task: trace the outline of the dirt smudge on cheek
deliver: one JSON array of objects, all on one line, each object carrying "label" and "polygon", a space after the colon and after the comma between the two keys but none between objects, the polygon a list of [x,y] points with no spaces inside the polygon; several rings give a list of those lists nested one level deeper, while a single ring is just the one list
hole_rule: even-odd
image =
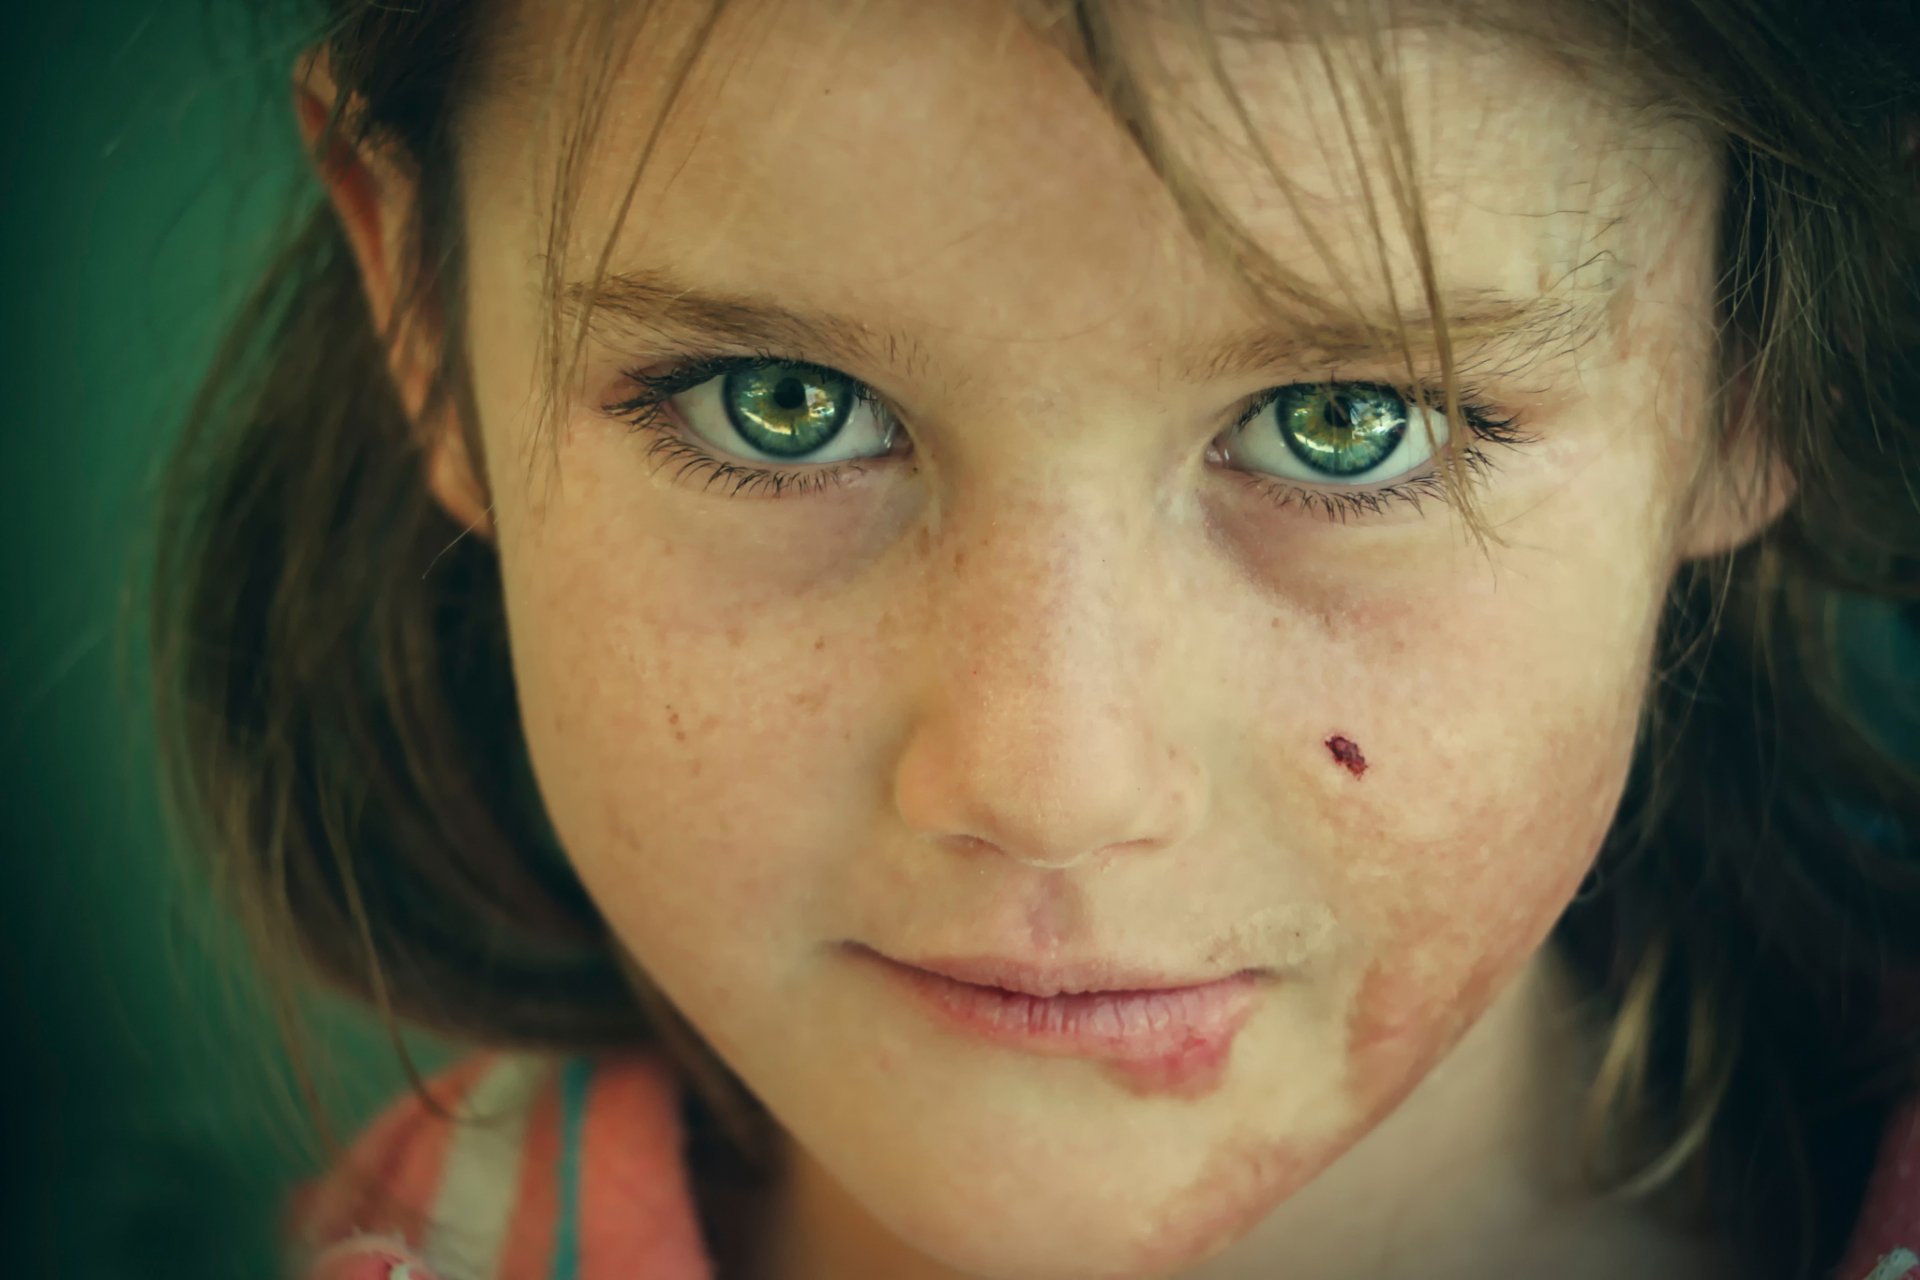
[{"label": "dirt smudge on cheek", "polygon": [[[1468,972],[1460,977],[1451,957],[1428,955],[1400,963],[1385,958],[1367,973],[1356,993],[1348,1024],[1347,1057],[1355,1096],[1366,1110],[1384,1115],[1396,1107],[1460,1038],[1487,1005],[1493,981],[1505,968],[1504,962],[1466,961]],[[1449,939],[1449,948],[1465,947],[1464,939]]]},{"label": "dirt smudge on cheek", "polygon": [[[1251,1116],[1217,1135],[1195,1173],[1136,1225],[1127,1276],[1180,1274],[1238,1243],[1332,1164],[1361,1132],[1343,1071],[1326,1060],[1338,1051],[1338,1023],[1302,1036],[1296,1026],[1284,1033],[1284,1052],[1260,1054],[1251,1038],[1244,1050],[1261,1073],[1249,1096],[1262,1098],[1263,1120]],[[1341,1006],[1351,999],[1352,985],[1349,981]]]},{"label": "dirt smudge on cheek", "polygon": [[1131,1274],[1166,1274],[1219,1253],[1251,1232],[1275,1207],[1310,1181],[1333,1156],[1319,1141],[1305,1145],[1296,1140],[1244,1140],[1215,1152],[1195,1180],[1143,1234],[1143,1249]]},{"label": "dirt smudge on cheek", "polygon": [[1589,725],[1545,735],[1531,756],[1556,784],[1535,794],[1474,788],[1472,780],[1438,779],[1423,789],[1437,795],[1455,794],[1459,807],[1451,812],[1434,805],[1435,825],[1418,833],[1396,832],[1346,866],[1354,914],[1363,918],[1364,956],[1346,1013],[1347,1055],[1355,1102],[1370,1111],[1377,1100],[1402,1095],[1453,1047],[1545,945],[1605,834],[1625,759],[1595,758],[1600,735]]},{"label": "dirt smudge on cheek", "polygon": [[1312,1132],[1236,1141],[1212,1154],[1199,1175],[1142,1234],[1138,1272],[1158,1275],[1194,1265],[1241,1241],[1280,1206],[1311,1183],[1405,1099],[1483,1013],[1520,960],[1515,949],[1499,946],[1480,951],[1471,937],[1455,937],[1447,943],[1457,950],[1427,959],[1418,969],[1378,965],[1352,988],[1342,1097],[1345,1114],[1334,1124],[1315,1124]]},{"label": "dirt smudge on cheek", "polygon": [[[1555,885],[1526,907],[1473,927],[1431,918],[1409,921],[1366,972],[1355,993],[1347,1026],[1347,1058],[1356,1100],[1365,1109],[1385,1114],[1452,1050],[1545,945],[1566,899]],[[1539,886],[1516,886],[1518,892],[1538,891]]]}]

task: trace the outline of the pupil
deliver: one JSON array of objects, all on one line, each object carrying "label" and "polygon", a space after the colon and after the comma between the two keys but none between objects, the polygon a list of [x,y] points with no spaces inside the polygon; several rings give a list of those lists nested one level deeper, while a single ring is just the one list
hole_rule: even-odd
[{"label": "pupil", "polygon": [[789,376],[778,383],[773,393],[773,399],[778,407],[785,410],[791,410],[803,407],[807,399],[804,390],[798,379]]}]

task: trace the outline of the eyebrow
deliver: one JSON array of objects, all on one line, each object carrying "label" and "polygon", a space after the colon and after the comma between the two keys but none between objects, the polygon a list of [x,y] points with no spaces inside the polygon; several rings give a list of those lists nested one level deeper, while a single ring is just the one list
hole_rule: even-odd
[{"label": "eyebrow", "polygon": [[1206,347],[1190,347],[1168,358],[1187,380],[1225,378],[1272,369],[1324,363],[1372,364],[1402,361],[1408,352],[1435,351],[1443,331],[1458,361],[1466,356],[1530,361],[1568,355],[1604,330],[1613,322],[1612,290],[1586,289],[1521,298],[1491,290],[1463,291],[1441,299],[1442,326],[1427,308],[1375,319],[1332,316],[1286,328],[1271,327],[1248,330]]},{"label": "eyebrow", "polygon": [[700,290],[657,271],[611,273],[595,288],[579,282],[565,286],[561,294],[562,312],[577,323],[584,313],[592,334],[614,342],[638,340],[676,347],[715,345],[765,349],[829,361],[866,364],[902,362],[901,341],[884,337],[861,321],[821,311],[802,311],[760,297]]},{"label": "eyebrow", "polygon": [[[576,321],[585,313],[593,335],[615,344],[637,341],[674,348],[726,346],[768,351],[835,364],[912,369],[926,360],[924,348],[912,336],[882,333],[863,321],[826,311],[796,309],[762,297],[697,289],[656,270],[610,274],[596,287],[576,282],[562,289],[562,311]],[[1409,351],[1432,350],[1440,329],[1424,307],[1396,318],[1356,318],[1333,315],[1298,323],[1245,330],[1222,341],[1174,347],[1162,356],[1162,367],[1180,381],[1207,381],[1328,363],[1360,363],[1403,359],[1402,333]],[[1456,354],[1496,351],[1505,358],[1550,357],[1569,353],[1609,326],[1613,288],[1586,287],[1522,298],[1490,290],[1462,290],[1443,300],[1446,332]]]}]

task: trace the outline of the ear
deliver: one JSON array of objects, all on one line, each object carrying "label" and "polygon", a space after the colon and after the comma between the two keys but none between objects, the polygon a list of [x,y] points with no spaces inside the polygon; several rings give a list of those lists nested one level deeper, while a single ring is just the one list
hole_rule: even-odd
[{"label": "ear", "polygon": [[1683,560],[1703,559],[1732,551],[1758,536],[1782,516],[1798,489],[1795,475],[1769,443],[1753,406],[1751,362],[1745,362],[1725,396],[1728,427],[1705,462],[1680,531],[1679,558]]},{"label": "ear", "polygon": [[356,103],[342,103],[324,46],[315,46],[299,58],[293,74],[294,105],[302,138],[354,255],[376,334],[384,343],[392,379],[421,445],[426,480],[432,495],[449,517],[468,530],[491,539],[493,530],[486,487],[470,445],[469,432],[453,396],[431,405],[429,393],[441,354],[444,333],[436,298],[424,291],[413,297],[413,218],[419,195],[417,169],[401,148],[369,139],[350,144],[333,125],[338,119],[351,119]]}]

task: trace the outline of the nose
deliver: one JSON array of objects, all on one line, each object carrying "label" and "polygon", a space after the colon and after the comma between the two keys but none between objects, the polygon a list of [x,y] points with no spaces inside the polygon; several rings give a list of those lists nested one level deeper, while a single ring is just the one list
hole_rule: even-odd
[{"label": "nose", "polygon": [[1175,847],[1198,827],[1207,804],[1207,781],[1198,756],[1183,739],[1176,652],[1165,565],[1143,538],[1125,537],[1126,518],[1103,518],[1098,507],[1005,513],[970,526],[954,520],[925,550],[924,683],[897,764],[893,787],[898,814],[921,837],[956,852],[991,852],[1033,868],[1062,869],[1107,856]]}]

